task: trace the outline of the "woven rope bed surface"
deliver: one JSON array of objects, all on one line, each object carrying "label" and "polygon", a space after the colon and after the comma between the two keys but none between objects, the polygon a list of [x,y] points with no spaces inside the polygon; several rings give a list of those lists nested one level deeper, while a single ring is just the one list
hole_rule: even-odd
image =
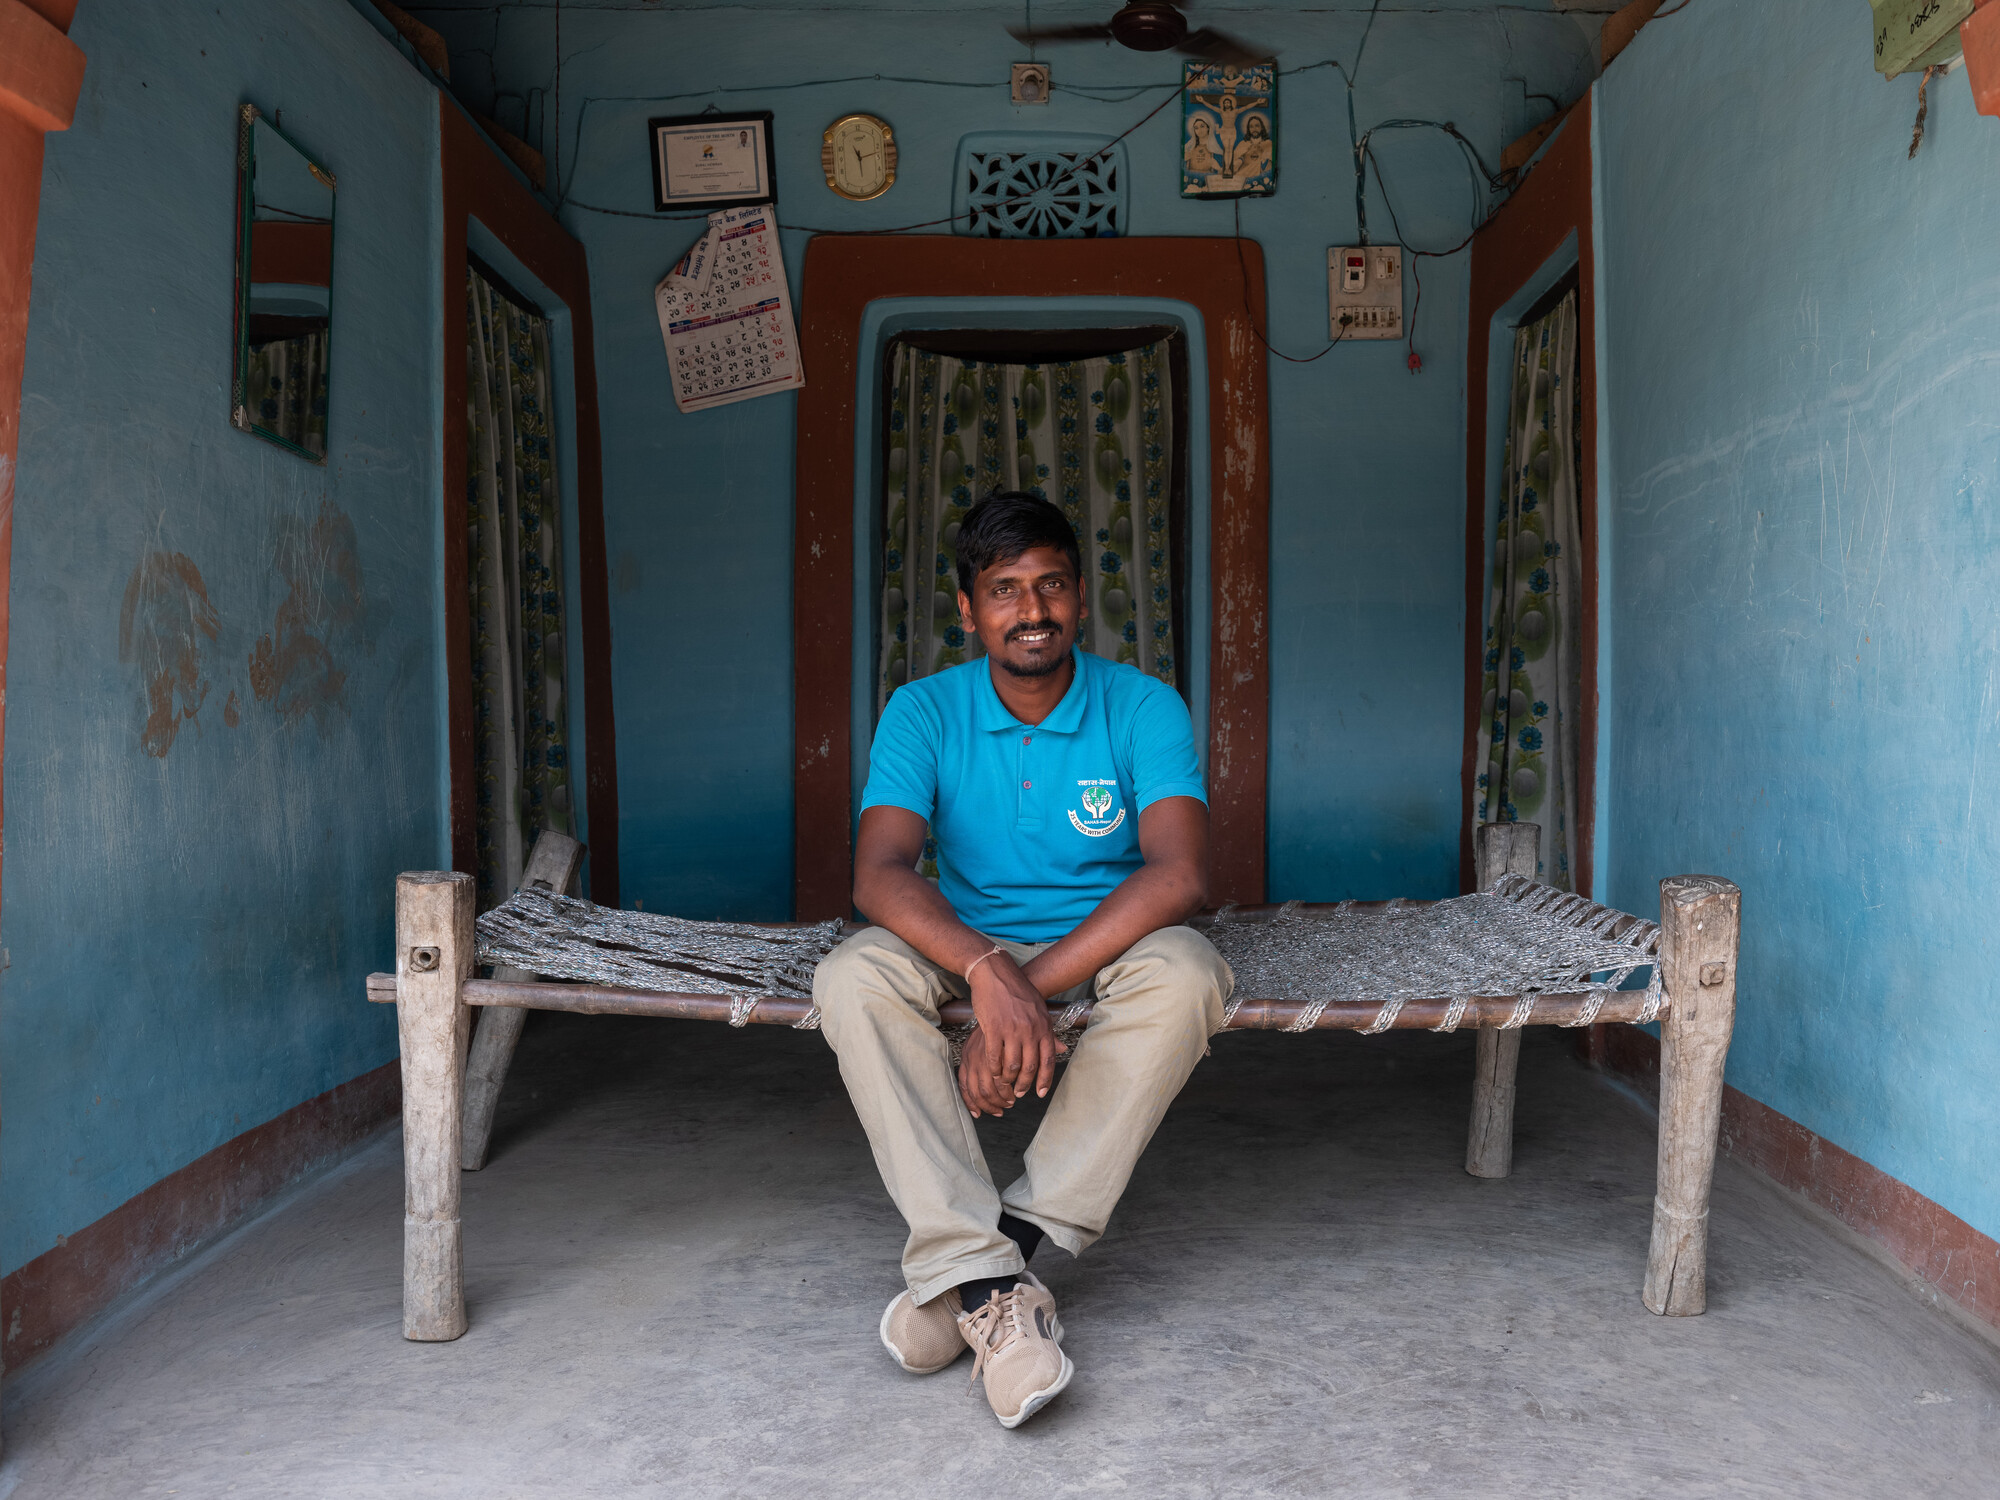
[{"label": "woven rope bed surface", "polygon": [[[1304,908],[1294,902],[1254,921],[1227,908],[1206,925],[1206,932],[1237,977],[1224,1025],[1248,999],[1303,1002],[1287,1032],[1311,1031],[1329,1003],[1369,1003],[1381,1007],[1367,1034],[1388,1030],[1409,1000],[1450,999],[1438,1031],[1455,1030],[1470,1001],[1500,996],[1516,1002],[1503,1030],[1526,1024],[1540,995],[1586,992],[1591,997],[1568,1026],[1589,1025],[1611,993],[1642,968],[1650,973],[1639,1021],[1655,1020],[1664,1007],[1658,960],[1658,925],[1511,874],[1488,892],[1432,903]],[[606,908],[539,890],[523,890],[477,921],[477,960],[543,976],[651,991],[732,996],[730,1023],[741,1026],[765,997],[809,999],[815,966],[842,938],[839,920],[788,929],[696,920]],[[1087,1003],[1066,1008],[1057,1029],[1071,1033],[1085,1021]],[[820,1022],[816,1007],[795,1024],[813,1030]]]}]

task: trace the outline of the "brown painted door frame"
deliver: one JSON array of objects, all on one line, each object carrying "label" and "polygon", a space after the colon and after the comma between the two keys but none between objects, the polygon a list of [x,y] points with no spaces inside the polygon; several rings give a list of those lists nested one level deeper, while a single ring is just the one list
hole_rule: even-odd
[{"label": "brown painted door frame", "polygon": [[1571,846],[1575,888],[1590,893],[1594,877],[1595,779],[1598,714],[1598,493],[1595,250],[1592,229],[1590,101],[1588,96],[1574,107],[1545,154],[1507,204],[1475,236],[1472,246],[1467,373],[1465,669],[1460,856],[1462,889],[1475,890],[1471,822],[1476,805],[1477,739],[1483,700],[1484,637],[1491,539],[1487,534],[1489,360],[1494,318],[1575,235],[1579,276],[1578,372],[1582,388],[1582,460],[1578,495],[1582,596],[1577,822]]},{"label": "brown painted door frame", "polygon": [[477,869],[474,712],[467,520],[466,352],[468,336],[465,300],[468,223],[475,218],[563,303],[570,317],[575,423],[580,596],[572,605],[582,644],[585,736],[584,792],[588,818],[590,895],[599,905],[618,906],[618,804],[601,451],[588,270],[584,248],[547,212],[451,100],[439,95],[443,196],[443,434],[444,570],[452,861],[462,872]]},{"label": "brown painted door frame", "polygon": [[1165,298],[1192,304],[1202,315],[1208,357],[1210,484],[1209,796],[1215,832],[1212,900],[1246,902],[1264,900],[1267,809],[1269,504],[1268,411],[1264,346],[1264,273],[1260,246],[1231,238],[1008,241],[939,236],[821,236],[808,243],[800,292],[800,345],[809,380],[798,401],[794,562],[795,916],[804,920],[844,916],[851,910],[851,741],[856,378],[871,353],[858,347],[864,309],[876,299],[1028,296]]}]

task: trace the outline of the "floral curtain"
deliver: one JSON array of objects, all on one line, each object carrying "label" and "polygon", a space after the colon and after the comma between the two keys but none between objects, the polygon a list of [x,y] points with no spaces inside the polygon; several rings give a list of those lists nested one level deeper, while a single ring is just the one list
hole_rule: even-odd
[{"label": "floral curtain", "polygon": [[1172,447],[1169,360],[1164,342],[1101,358],[1049,363],[1006,364],[964,361],[899,344],[892,346],[878,707],[905,681],[975,658],[981,649],[958,620],[955,545],[959,524],[976,499],[998,490],[1020,489],[1051,499],[1065,511],[1079,538],[1089,610],[1081,645],[1175,685],[1177,678],[1169,529]]},{"label": "floral curtain", "polygon": [[483,910],[504,900],[519,882],[526,854],[541,829],[572,832],[565,699],[560,505],[551,442],[551,356],[547,322],[502,297],[476,272],[468,272],[467,403],[469,438],[467,496],[475,703],[475,757],[479,902]]},{"label": "floral curtain", "polygon": [[249,348],[246,396],[253,424],[323,458],[326,452],[329,334],[323,330],[289,339],[271,341]]},{"label": "floral curtain", "polygon": [[1541,879],[1565,890],[1573,888],[1571,837],[1576,826],[1577,729],[1580,698],[1580,579],[1577,435],[1580,430],[1580,392],[1576,382],[1577,295],[1572,291],[1550,314],[1516,333],[1500,512],[1493,550],[1489,625],[1485,636],[1483,713],[1477,749],[1476,822],[1534,822],[1543,826]]}]

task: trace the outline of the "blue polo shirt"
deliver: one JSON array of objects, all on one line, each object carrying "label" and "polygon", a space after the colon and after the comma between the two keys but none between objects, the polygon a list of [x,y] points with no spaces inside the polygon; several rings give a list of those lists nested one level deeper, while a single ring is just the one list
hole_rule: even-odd
[{"label": "blue polo shirt", "polygon": [[1059,705],[1040,725],[1024,725],[1001,703],[985,657],[905,684],[891,696],[874,736],[862,808],[897,805],[924,816],[936,843],[940,890],[963,922],[981,933],[1022,942],[1050,942],[1072,931],[1121,881],[1142,866],[1137,815],[1156,800],[1180,795],[1205,800],[1187,709],[1175,690],[1134,668],[1073,648],[1077,674]]}]

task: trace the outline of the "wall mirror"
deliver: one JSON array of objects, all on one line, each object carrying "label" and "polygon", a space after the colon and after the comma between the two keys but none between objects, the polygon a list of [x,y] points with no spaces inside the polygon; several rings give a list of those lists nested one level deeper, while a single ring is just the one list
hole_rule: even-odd
[{"label": "wall mirror", "polygon": [[243,104],[240,117],[233,424],[321,464],[326,460],[332,285],[335,178],[250,104]]}]

